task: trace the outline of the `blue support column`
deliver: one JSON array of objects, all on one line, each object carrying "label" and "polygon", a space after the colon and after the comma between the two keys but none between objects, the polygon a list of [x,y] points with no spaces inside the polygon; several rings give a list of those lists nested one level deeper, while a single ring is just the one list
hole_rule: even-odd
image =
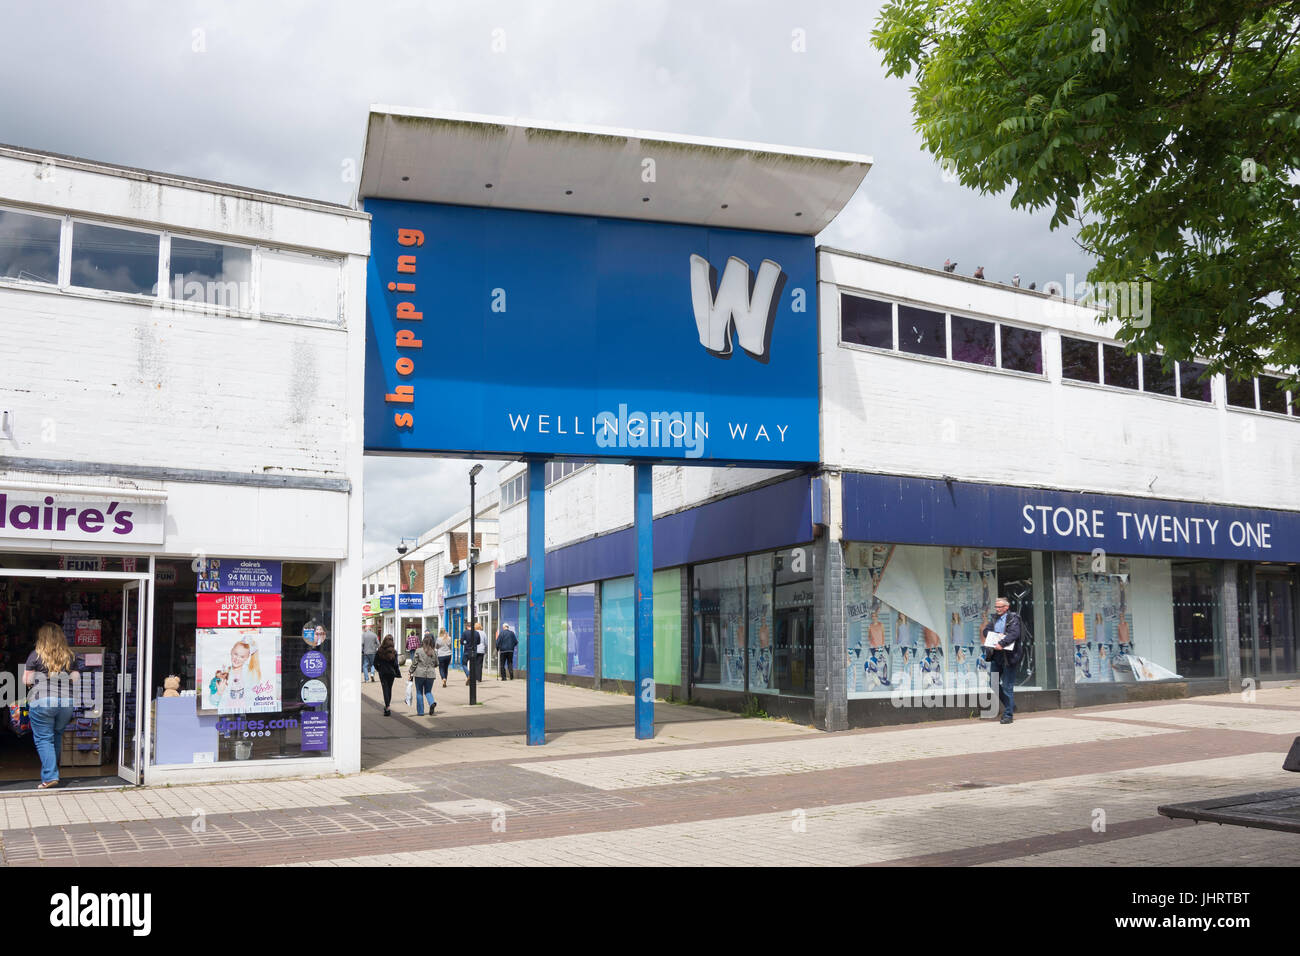
[{"label": "blue support column", "polygon": [[526,711],[527,745],[532,746],[545,744],[545,475],[545,462],[541,460],[529,460],[528,465],[527,543],[529,574],[527,611],[528,617]]},{"label": "blue support column", "polygon": [[635,587],[636,597],[634,654],[636,685],[635,710],[635,735],[637,739],[654,739],[654,702],[655,696],[653,638],[653,533],[652,466],[648,464],[635,464]]}]

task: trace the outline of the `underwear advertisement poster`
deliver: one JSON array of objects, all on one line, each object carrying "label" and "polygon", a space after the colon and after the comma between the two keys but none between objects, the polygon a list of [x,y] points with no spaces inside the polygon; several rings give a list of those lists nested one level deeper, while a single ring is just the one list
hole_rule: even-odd
[{"label": "underwear advertisement poster", "polygon": [[989,684],[989,665],[983,659],[979,631],[991,612],[997,589],[997,551],[990,549],[942,548],[854,543],[846,548],[845,599],[847,627],[847,687],[849,694],[861,696],[876,693],[918,693],[930,690],[973,690]]},{"label": "underwear advertisement poster", "polygon": [[[1074,562],[1076,613],[1083,613],[1084,641],[1077,643],[1075,650],[1075,683],[1094,683],[1133,680],[1134,674],[1129,657],[1133,652],[1133,622],[1128,599],[1130,572],[1128,559],[1123,557],[1094,558],[1087,555],[1075,555]],[[1105,561],[1104,571],[1096,567],[1094,561]]]}]

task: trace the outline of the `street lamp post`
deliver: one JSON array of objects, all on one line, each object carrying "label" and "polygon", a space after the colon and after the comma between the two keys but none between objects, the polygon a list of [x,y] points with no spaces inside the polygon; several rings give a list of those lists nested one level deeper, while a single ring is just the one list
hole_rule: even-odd
[{"label": "street lamp post", "polygon": [[[482,470],[482,464],[477,464],[469,471],[470,493],[470,524],[468,546],[469,601],[469,617],[472,629],[477,616],[475,580],[475,568],[477,557],[475,545],[475,491],[476,477]],[[477,704],[476,693],[477,684],[476,680],[477,628],[473,629],[475,643],[469,662],[469,704]]]},{"label": "street lamp post", "polygon": [[396,630],[397,632],[395,640],[399,662],[405,650],[405,637],[402,627],[402,618],[400,605],[401,585],[401,557],[408,552],[407,541],[414,541],[418,546],[418,538],[402,536],[396,549],[399,556],[396,568],[393,600]]}]

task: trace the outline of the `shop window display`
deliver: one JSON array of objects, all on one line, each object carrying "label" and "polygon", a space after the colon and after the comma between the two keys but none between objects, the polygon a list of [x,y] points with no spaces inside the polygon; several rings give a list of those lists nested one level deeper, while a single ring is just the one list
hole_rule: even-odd
[{"label": "shop window display", "polygon": [[811,696],[813,679],[812,556],[809,548],[797,547],[693,566],[691,570],[692,592],[692,685],[727,690]]},{"label": "shop window display", "polygon": [[845,543],[845,617],[847,628],[847,688],[850,698],[933,692],[972,692],[989,686],[990,671],[981,648],[981,634],[990,625],[994,602],[999,595],[1006,596],[1025,626],[1029,648],[1017,672],[1018,686],[1051,686],[1050,668],[1037,663],[1046,658],[1048,608],[1034,596],[1047,590],[1034,584],[1042,578],[1042,556],[1032,552],[956,547],[947,548],[876,543]]},{"label": "shop window display", "polygon": [[[1080,554],[1072,556],[1075,588],[1074,608],[1075,680],[1077,684],[1178,679],[1187,676],[1211,676],[1219,671],[1221,636],[1217,625],[1218,601],[1212,563]],[[1189,674],[1180,673],[1186,665]]]},{"label": "shop window display", "polygon": [[[605,580],[601,585],[601,657],[602,679],[633,681],[635,677],[635,590],[633,577]],[[655,572],[653,580],[654,610],[653,614],[654,678],[657,685],[679,685],[681,681],[681,653],[680,570],[675,568]]]},{"label": "shop window display", "polygon": [[[162,765],[328,756],[331,736],[333,563],[253,562],[218,558],[187,562],[157,561],[153,663],[153,762]],[[239,580],[234,572],[255,565],[265,577],[260,583]],[[179,678],[179,686],[168,687],[168,677]]]},{"label": "shop window display", "polygon": [[692,652],[692,681],[693,685],[743,691],[745,682],[744,624],[745,608],[745,558],[736,558],[695,566],[692,570],[693,645]]}]

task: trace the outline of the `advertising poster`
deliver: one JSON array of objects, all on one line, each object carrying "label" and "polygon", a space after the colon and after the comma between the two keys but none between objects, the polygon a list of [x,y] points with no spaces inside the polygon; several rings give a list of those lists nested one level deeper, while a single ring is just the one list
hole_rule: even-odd
[{"label": "advertising poster", "polygon": [[282,624],[281,618],[282,600],[280,594],[217,594],[201,593],[196,596],[196,627],[203,628],[240,627],[245,628],[280,628]]},{"label": "advertising poster", "polygon": [[1090,555],[1076,555],[1074,568],[1076,585],[1076,620],[1081,614],[1083,625],[1083,640],[1076,644],[1075,663],[1075,682],[1111,682],[1131,679],[1132,667],[1126,659],[1133,651],[1132,616],[1128,606],[1129,566],[1127,558],[1105,557],[1104,571],[1097,570]]},{"label": "advertising poster", "polygon": [[848,693],[856,696],[883,692],[909,694],[929,691],[974,690],[989,684],[989,664],[983,660],[981,633],[992,612],[997,590],[997,551],[990,549],[948,548],[944,549],[855,543],[846,549],[845,591],[847,638]]},{"label": "advertising poster", "polygon": [[887,545],[852,545],[847,556],[853,566],[846,569],[846,613],[848,628],[848,693],[865,694],[887,692],[892,689],[891,651],[895,644],[897,612],[878,597],[877,590],[891,550]]},{"label": "advertising poster", "polygon": [[244,559],[216,558],[200,560],[196,591],[200,593],[238,593],[279,594],[281,590],[282,562],[256,559]]},{"label": "advertising poster", "polygon": [[748,633],[751,638],[749,661],[750,665],[750,689],[774,689],[773,649],[769,622],[773,620],[773,585],[772,581],[773,555],[767,554],[749,558],[748,604]]},{"label": "advertising poster", "polygon": [[279,627],[251,628],[201,627],[196,630],[196,686],[198,690],[198,713],[203,714],[238,714],[279,712],[282,708],[281,667],[281,631]]},{"label": "advertising poster", "polygon": [[328,751],[328,738],[329,716],[328,711],[310,711],[304,710],[300,716],[301,740],[301,750],[306,751]]}]

